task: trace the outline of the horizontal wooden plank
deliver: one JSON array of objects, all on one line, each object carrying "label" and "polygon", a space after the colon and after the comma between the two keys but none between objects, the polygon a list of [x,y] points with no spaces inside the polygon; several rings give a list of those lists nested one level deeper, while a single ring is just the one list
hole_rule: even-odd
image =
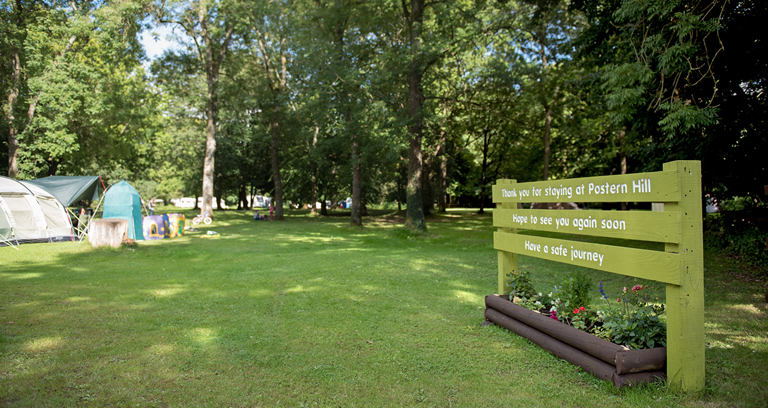
[{"label": "horizontal wooden plank", "polygon": [[510,252],[604,271],[677,285],[680,285],[680,263],[679,254],[574,241],[532,236],[503,232],[494,232],[494,249]]},{"label": "horizontal wooden plank", "polygon": [[513,202],[518,203],[588,202],[680,202],[681,193],[678,183],[677,173],[673,171],[641,173],[627,175],[605,176],[559,180],[554,180],[522,183],[500,184],[493,185],[493,203]]},{"label": "horizontal wooden plank", "polygon": [[562,233],[639,240],[654,242],[679,243],[680,239],[681,220],[679,212],[623,211],[539,210],[513,209],[502,209],[498,208],[493,211],[493,226],[503,228],[513,228]]}]

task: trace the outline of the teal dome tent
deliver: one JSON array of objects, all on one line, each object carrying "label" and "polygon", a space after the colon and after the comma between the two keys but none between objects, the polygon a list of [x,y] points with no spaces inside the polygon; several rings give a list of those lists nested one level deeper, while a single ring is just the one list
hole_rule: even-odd
[{"label": "teal dome tent", "polygon": [[128,221],[128,238],[139,241],[144,239],[142,225],[141,202],[141,198],[136,189],[124,180],[115,184],[108,189],[105,194],[103,203],[104,207],[103,216],[104,219],[124,219]]}]

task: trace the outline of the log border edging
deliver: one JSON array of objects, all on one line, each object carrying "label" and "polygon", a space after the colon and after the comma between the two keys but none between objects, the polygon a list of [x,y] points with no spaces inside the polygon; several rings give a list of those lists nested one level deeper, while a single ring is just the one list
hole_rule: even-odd
[{"label": "log border edging", "polygon": [[[607,341],[515,304],[496,294],[485,297],[486,307],[484,315],[486,320],[505,328],[531,341],[552,354],[582,368],[587,372],[598,378],[612,382],[617,388],[656,381],[667,378],[663,370],[666,362],[666,347],[647,350],[629,350],[624,347]],[[601,354],[599,358],[591,353]]]}]

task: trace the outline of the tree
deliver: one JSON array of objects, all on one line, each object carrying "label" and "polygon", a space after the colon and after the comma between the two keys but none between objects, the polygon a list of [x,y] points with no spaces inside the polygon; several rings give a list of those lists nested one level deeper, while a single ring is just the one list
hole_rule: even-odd
[{"label": "tree", "polygon": [[239,3],[227,1],[201,1],[182,3],[158,4],[155,8],[155,17],[159,24],[173,24],[182,28],[188,39],[187,48],[195,55],[206,78],[207,91],[206,96],[206,138],[202,184],[203,204],[201,212],[213,215],[213,201],[215,166],[216,136],[219,96],[219,81],[220,71],[237,26],[239,17],[242,10],[238,9]]},{"label": "tree", "polygon": [[565,2],[558,0],[533,0],[524,2],[528,4],[520,10],[521,18],[522,34],[520,50],[526,61],[533,62],[530,68],[532,77],[527,90],[537,101],[541,105],[544,122],[543,135],[544,152],[543,157],[543,180],[548,180],[550,176],[550,170],[553,116],[560,103],[567,73],[565,73],[567,61],[571,58],[571,53],[568,47],[568,43],[578,28],[572,16],[568,11]]},{"label": "tree", "polygon": [[[9,58],[2,63],[4,74],[3,93],[8,95],[3,105],[8,133],[8,174],[14,177],[34,178],[38,176],[55,174],[63,167],[67,172],[75,173],[90,169],[94,161],[108,162],[105,157],[113,159],[119,155],[121,160],[135,150],[135,137],[141,133],[145,111],[140,112],[147,101],[118,103],[121,91],[136,95],[143,92],[144,78],[139,65],[140,49],[136,37],[139,26],[135,19],[143,13],[140,4],[130,1],[117,1],[110,4],[73,1],[66,4],[55,2],[47,3],[18,0],[0,7],[3,56]],[[112,149],[120,153],[113,156]]]},{"label": "tree", "polygon": [[275,207],[275,220],[284,220],[284,200],[283,177],[281,173],[281,142],[285,137],[285,127],[281,123],[286,119],[289,108],[289,41],[288,37],[291,24],[291,11],[287,2],[270,2],[262,5],[263,9],[255,8],[256,14],[252,16],[253,24],[249,30],[249,49],[248,54],[254,75],[257,79],[255,88],[250,91],[259,94],[259,112],[264,116],[270,136],[269,143],[272,177],[274,188],[273,203]]}]

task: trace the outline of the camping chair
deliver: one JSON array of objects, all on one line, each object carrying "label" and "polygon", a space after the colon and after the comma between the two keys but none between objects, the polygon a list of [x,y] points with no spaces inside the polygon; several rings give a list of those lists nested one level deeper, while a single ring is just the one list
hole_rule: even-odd
[{"label": "camping chair", "polygon": [[93,217],[87,214],[77,214],[68,207],[67,210],[77,221],[77,228],[73,225],[78,241],[82,242],[86,236],[87,237],[91,220]]}]

